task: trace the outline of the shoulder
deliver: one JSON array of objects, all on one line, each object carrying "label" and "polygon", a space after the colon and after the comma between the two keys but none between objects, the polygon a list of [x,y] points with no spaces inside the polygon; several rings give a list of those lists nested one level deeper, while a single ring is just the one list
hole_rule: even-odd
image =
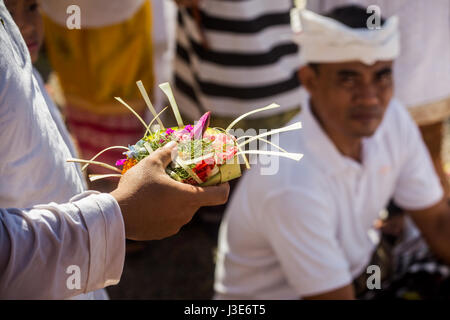
[{"label": "shoulder", "polygon": [[393,98],[390,103],[385,113],[385,115],[379,131],[375,135],[382,136],[385,141],[389,141],[389,144],[393,144],[394,147],[400,150],[404,149],[405,144],[408,144],[408,141],[417,140],[420,136],[417,125],[414,121],[405,105],[397,99]]},{"label": "shoulder", "polygon": [[395,128],[397,132],[400,130],[410,130],[411,128],[416,126],[414,121],[405,105],[399,100],[397,98],[393,98],[390,102],[386,111],[382,125],[385,129],[389,130]]}]

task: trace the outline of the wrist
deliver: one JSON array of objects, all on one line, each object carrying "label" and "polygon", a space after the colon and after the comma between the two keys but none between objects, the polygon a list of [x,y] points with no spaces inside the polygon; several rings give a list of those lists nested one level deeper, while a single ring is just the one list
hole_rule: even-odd
[{"label": "wrist", "polygon": [[117,202],[120,208],[121,213],[123,218],[125,230],[125,234],[126,238],[130,238],[130,229],[129,218],[128,209],[126,203],[126,198],[122,192],[118,189],[116,189],[109,193]]}]

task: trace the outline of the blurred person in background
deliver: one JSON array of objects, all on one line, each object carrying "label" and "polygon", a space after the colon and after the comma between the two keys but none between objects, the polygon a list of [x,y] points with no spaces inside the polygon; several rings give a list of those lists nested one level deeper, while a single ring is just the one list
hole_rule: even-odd
[{"label": "blurred person in background", "polygon": [[[303,130],[284,134],[281,146],[305,154],[300,163],[281,159],[279,171],[273,175],[260,175],[256,167],[243,177],[228,207],[220,228],[215,283],[216,299],[354,299],[373,289],[369,285],[377,282],[364,281],[362,287],[357,279],[367,275],[373,262],[372,256],[380,240],[375,223],[380,213],[392,198],[403,208],[420,230],[431,250],[439,259],[420,267],[441,269],[443,263],[450,264],[450,207],[418,128],[405,108],[394,96],[393,65],[400,52],[398,18],[381,19],[381,29],[368,31],[366,23],[370,15],[360,6],[337,7],[324,17],[307,10],[300,11],[301,29],[296,36],[300,44],[301,82],[309,94],[301,101],[302,113],[294,119],[302,122]],[[432,293],[437,298],[447,283],[433,283]],[[380,270],[373,279],[378,279],[377,289],[381,288],[383,275],[387,270],[375,263]],[[402,270],[396,270],[391,279],[403,276]]]},{"label": "blurred person in background", "polygon": [[[112,146],[125,146],[133,144],[143,136],[144,130],[142,125],[131,112],[122,106],[114,97],[120,97],[130,105],[143,118],[146,112],[146,106],[135,82],[141,79],[151,98],[155,80],[153,59],[152,28],[153,15],[151,2],[146,0],[80,0],[76,1],[62,0],[42,0],[42,7],[46,37],[46,49],[52,67],[58,78],[64,99],[63,109],[69,129],[75,138],[82,158],[89,159],[105,148]],[[81,29],[70,29],[66,24],[72,14],[66,12],[70,5],[77,5],[80,10]],[[122,157],[122,151],[110,150],[101,155],[98,160],[112,165]],[[102,167],[90,166],[89,173],[106,173]],[[116,182],[114,179],[106,188],[111,190]]]},{"label": "blurred person in background", "polygon": [[185,118],[193,120],[197,119],[206,111],[212,111],[211,125],[225,128],[237,117],[247,112],[277,102],[281,107],[277,109],[253,115],[238,123],[237,127],[246,129],[271,129],[279,127],[286,123],[299,111],[300,85],[297,75],[299,64],[297,57],[299,47],[293,42],[289,11],[293,5],[292,0],[249,0],[245,1],[219,0],[174,0],[178,5],[178,24],[176,32],[176,49],[174,65],[174,80],[175,94]]},{"label": "blurred person in background", "polygon": [[402,51],[394,66],[395,96],[406,106],[419,127],[445,191],[450,197],[450,188],[448,180],[448,174],[445,173],[442,159],[443,125],[450,115],[450,1],[444,0],[429,1],[425,0],[316,0],[307,2],[307,8],[321,14],[339,6],[346,4],[357,4],[367,8],[372,5],[378,6],[381,10],[381,14],[386,16],[397,15],[400,20],[400,38]]},{"label": "blurred person in background", "polygon": [[[390,16],[395,15],[399,16],[400,39],[402,50],[394,65],[394,73],[395,95],[408,109],[419,128],[423,139],[431,156],[436,171],[446,194],[450,196],[449,176],[443,160],[443,151],[444,125],[450,115],[450,2],[446,0],[438,0],[431,2],[424,0],[316,0],[307,2],[307,7],[318,13],[326,12],[336,7],[346,4],[355,4],[365,7],[373,17],[375,12],[372,6],[376,6],[381,10],[378,14]],[[428,255],[425,243],[417,229],[402,209],[393,200],[388,206],[385,217],[378,222],[383,234],[382,240],[378,250],[380,256],[391,256],[390,262],[386,261],[393,268],[402,269],[403,260],[412,260],[412,256],[424,256]],[[431,277],[434,271],[429,273]],[[421,259],[425,262],[430,260]]]}]

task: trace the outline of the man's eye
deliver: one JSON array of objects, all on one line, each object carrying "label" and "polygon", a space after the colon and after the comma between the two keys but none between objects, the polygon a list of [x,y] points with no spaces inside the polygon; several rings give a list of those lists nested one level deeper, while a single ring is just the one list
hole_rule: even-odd
[{"label": "man's eye", "polygon": [[356,84],[356,80],[355,77],[349,76],[347,77],[342,77],[339,79],[339,83],[343,86],[347,87],[351,87],[355,85]]},{"label": "man's eye", "polygon": [[392,83],[392,74],[390,73],[385,73],[387,74],[383,74],[377,77],[377,82],[380,84],[386,85]]}]

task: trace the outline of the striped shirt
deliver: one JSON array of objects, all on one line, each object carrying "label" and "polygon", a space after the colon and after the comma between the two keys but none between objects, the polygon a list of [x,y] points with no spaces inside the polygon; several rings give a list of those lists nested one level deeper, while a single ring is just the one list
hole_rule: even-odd
[{"label": "striped shirt", "polygon": [[[297,72],[299,68],[298,47],[293,41],[289,13],[292,6],[292,0],[209,0],[200,2],[198,9],[180,8],[178,14],[177,41],[174,74],[174,91],[181,110],[186,116],[195,119],[208,110],[217,116],[234,117],[249,111],[275,102],[281,105],[281,108],[264,112],[264,115],[256,114],[254,118],[265,117],[296,108],[299,104],[301,92]],[[200,16],[200,23],[195,19]]]}]

